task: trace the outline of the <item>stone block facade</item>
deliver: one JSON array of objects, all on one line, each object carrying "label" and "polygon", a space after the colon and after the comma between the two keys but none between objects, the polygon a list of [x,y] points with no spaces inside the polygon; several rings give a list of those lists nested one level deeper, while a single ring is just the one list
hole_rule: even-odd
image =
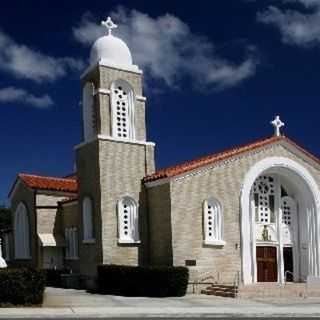
[{"label": "stone block facade", "polygon": [[[240,196],[245,175],[254,164],[263,159],[276,156],[291,159],[306,167],[320,186],[320,164],[307,157],[304,153],[297,149],[289,148],[282,144],[271,144],[269,146],[218,162],[213,165],[189,172],[164,183],[148,188],[149,217],[151,235],[150,248],[152,260],[155,264],[164,264],[169,262],[169,257],[172,256],[172,264],[177,266],[186,264],[186,260],[196,260],[196,266],[189,267],[192,281],[200,281],[209,278],[221,283],[233,283],[239,281],[241,269],[241,255]],[[223,215],[223,234],[226,244],[222,246],[211,246],[204,244],[203,217],[203,201],[213,196],[221,203]]]},{"label": "stone block facade", "polygon": [[[152,159],[147,159],[147,155],[153,155],[152,151],[146,152],[151,147],[144,145],[126,143],[122,143],[111,141],[99,141],[100,167],[101,208],[103,243],[103,262],[108,263],[134,265],[138,265],[140,261],[144,261],[143,252],[143,248],[146,244],[147,238],[147,233],[143,231],[143,227],[146,223],[146,208],[144,198],[144,191],[142,187],[141,180],[148,172],[152,172],[154,167],[147,167],[152,163]],[[117,206],[118,201],[125,196],[133,198],[139,205],[140,235],[141,243],[133,244],[118,244],[118,229]]]}]

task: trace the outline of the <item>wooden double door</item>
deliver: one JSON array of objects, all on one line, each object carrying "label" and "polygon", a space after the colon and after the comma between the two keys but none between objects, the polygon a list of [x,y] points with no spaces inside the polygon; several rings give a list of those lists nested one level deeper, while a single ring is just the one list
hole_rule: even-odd
[{"label": "wooden double door", "polygon": [[257,246],[256,248],[257,264],[257,281],[260,282],[277,282],[277,276],[278,272],[277,267],[277,249],[276,247],[262,246]]}]

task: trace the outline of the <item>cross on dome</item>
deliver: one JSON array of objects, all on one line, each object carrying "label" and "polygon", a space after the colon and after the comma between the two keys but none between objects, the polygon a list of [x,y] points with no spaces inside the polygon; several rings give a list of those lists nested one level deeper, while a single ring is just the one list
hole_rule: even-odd
[{"label": "cross on dome", "polygon": [[277,136],[281,136],[281,133],[280,128],[284,126],[285,125],[281,120],[279,116],[277,115],[273,121],[271,121],[272,126],[273,124],[274,130],[274,135]]},{"label": "cross on dome", "polygon": [[112,31],[112,29],[114,29],[118,27],[112,20],[110,16],[106,18],[108,19],[106,20],[101,22],[102,25],[105,26],[108,30],[108,35],[111,35]]}]

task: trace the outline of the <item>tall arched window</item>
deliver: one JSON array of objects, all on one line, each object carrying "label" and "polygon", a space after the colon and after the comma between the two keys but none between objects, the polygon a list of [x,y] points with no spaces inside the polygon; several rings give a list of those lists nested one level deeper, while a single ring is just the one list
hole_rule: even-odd
[{"label": "tall arched window", "polygon": [[125,197],[118,201],[118,223],[119,243],[130,243],[139,242],[139,231],[138,210],[137,205],[134,199],[129,197]]},{"label": "tall arched window", "polygon": [[127,82],[123,80],[118,80],[113,82],[111,86],[111,99],[112,121],[112,136],[119,138],[133,140],[135,139],[134,114],[134,105],[135,99],[133,90]]},{"label": "tall arched window", "polygon": [[15,254],[15,259],[30,259],[30,230],[29,219],[26,206],[21,201],[17,207],[14,217],[14,232]]},{"label": "tall arched window", "polygon": [[204,201],[203,208],[204,233],[204,238],[205,244],[220,245],[224,245],[225,243],[223,240],[223,220],[221,206],[219,202],[215,199],[211,198]]},{"label": "tall arched window", "polygon": [[86,196],[83,200],[82,206],[83,226],[83,241],[85,242],[89,242],[94,240],[93,231],[93,205],[92,200],[88,197]]},{"label": "tall arched window", "polygon": [[92,139],[95,135],[95,122],[94,101],[94,87],[92,82],[87,82],[83,88],[82,110],[83,112],[83,127],[84,141],[87,141]]}]

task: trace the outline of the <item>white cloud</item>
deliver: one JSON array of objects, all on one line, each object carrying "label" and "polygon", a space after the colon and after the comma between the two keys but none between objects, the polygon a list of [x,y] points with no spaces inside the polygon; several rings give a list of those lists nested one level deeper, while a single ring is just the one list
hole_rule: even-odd
[{"label": "white cloud", "polygon": [[271,25],[279,29],[283,42],[288,44],[307,47],[305,46],[320,45],[320,0],[282,0],[283,3],[298,3],[305,7],[306,10],[301,11],[290,9],[280,9],[274,6],[269,6],[268,9],[262,12],[258,13],[257,17],[258,21],[268,25]]},{"label": "white cloud", "polygon": [[57,58],[46,55],[22,44],[19,44],[7,35],[0,31],[0,69],[9,73],[17,77],[32,80],[37,82],[48,81],[53,81],[61,77],[66,75],[67,71],[71,70],[80,70],[83,66],[83,61],[68,57]]},{"label": "white cloud", "polygon": [[307,7],[319,6],[320,4],[320,0],[282,0],[283,2],[300,3]]},{"label": "white cloud", "polygon": [[[181,77],[187,77],[193,82],[194,86],[202,88],[222,88],[234,86],[255,74],[257,62],[251,51],[247,50],[247,55],[243,60],[238,63],[234,63],[226,59],[219,57],[212,42],[208,38],[194,34],[190,29],[188,25],[175,16],[170,14],[166,14],[155,18],[136,10],[125,10],[122,6],[115,11],[110,13],[119,27],[114,33],[126,41],[133,54],[134,62],[144,70],[148,76],[158,80],[162,80],[168,85],[174,87],[179,87]],[[79,25],[73,29],[73,33],[76,40],[86,45],[92,44],[96,38],[105,33],[105,29],[95,22],[91,16],[87,14],[83,18]]]},{"label": "white cloud", "polygon": [[0,91],[0,103],[17,103],[29,105],[39,108],[45,108],[50,106],[54,104],[52,100],[48,95],[38,96],[34,96],[33,94],[29,93],[25,90],[20,88],[11,87],[7,87],[5,88],[1,88]]}]

